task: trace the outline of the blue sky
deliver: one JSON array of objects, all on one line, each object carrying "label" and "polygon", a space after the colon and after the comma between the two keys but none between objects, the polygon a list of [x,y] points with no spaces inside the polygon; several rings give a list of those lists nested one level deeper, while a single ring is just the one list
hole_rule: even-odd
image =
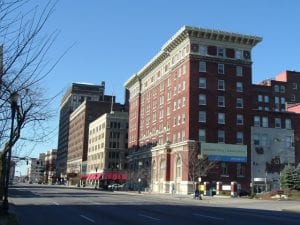
[{"label": "blue sky", "polygon": [[[49,53],[48,57],[53,60],[57,58],[69,47],[74,44],[70,51],[65,55],[46,80],[47,90],[50,96],[64,90],[73,82],[86,82],[98,84],[102,81],[106,81],[106,94],[111,94],[113,89],[118,101],[123,103],[124,89],[124,82],[133,74],[140,70],[159,50],[162,45],[184,25],[200,27],[260,36],[264,40],[254,48],[252,55],[253,63],[253,83],[271,77],[285,70],[295,70],[300,71],[299,58],[300,46],[299,42],[300,38],[300,0],[253,0],[249,1],[237,0],[187,0],[183,1],[177,0],[76,0],[59,0],[55,11],[42,32],[49,33],[55,30],[59,30],[60,34]],[[57,111],[56,117],[49,123],[55,130],[48,143],[37,145],[30,156],[35,157],[41,152],[57,147],[57,134],[60,96],[51,106]],[[44,0],[32,0],[38,4],[44,4]]]}]

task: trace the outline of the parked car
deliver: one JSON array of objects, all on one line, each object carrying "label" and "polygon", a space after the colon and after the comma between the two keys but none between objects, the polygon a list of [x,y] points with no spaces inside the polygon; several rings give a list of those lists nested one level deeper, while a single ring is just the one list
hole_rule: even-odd
[{"label": "parked car", "polygon": [[119,184],[116,183],[108,185],[108,189],[111,190],[123,190],[126,184],[127,183]]}]

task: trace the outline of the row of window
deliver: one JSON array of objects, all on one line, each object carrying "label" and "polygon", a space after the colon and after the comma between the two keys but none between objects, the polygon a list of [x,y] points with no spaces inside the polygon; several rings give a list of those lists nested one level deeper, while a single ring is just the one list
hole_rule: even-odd
[{"label": "row of window", "polygon": [[[254,126],[257,127],[263,127],[268,128],[269,126],[269,118],[266,116],[254,116]],[[275,118],[274,121],[274,127],[277,128],[283,128],[282,125],[282,119],[280,118]],[[291,119],[285,119],[284,122],[284,128],[287,129],[292,129]]]},{"label": "row of window", "polygon": [[[202,77],[200,78],[199,79],[199,88],[202,89],[206,89],[207,84],[206,86],[207,81],[206,83],[206,78]],[[218,90],[225,91],[225,81],[223,80],[218,80],[217,89]],[[243,84],[242,82],[236,82],[236,92],[242,92],[244,91]]]},{"label": "row of window", "polygon": [[[200,61],[199,64],[199,72],[207,72],[207,66],[205,61]],[[225,74],[225,66],[226,65],[218,63],[220,64],[217,64],[217,73],[220,74]],[[236,66],[236,76],[240,76],[239,77],[243,76],[243,67],[241,66]]]},{"label": "row of window", "polygon": [[[206,123],[206,111],[199,111],[199,122],[204,123]],[[244,118],[242,114],[237,114],[236,119],[236,124],[239,125],[243,125],[244,121]],[[218,113],[218,124],[225,124],[225,113]]]},{"label": "row of window", "polygon": [[[217,135],[217,142],[220,143],[225,143],[225,131],[223,130],[218,130]],[[236,131],[236,144],[243,144],[244,140],[244,135],[242,131],[238,131],[237,133]],[[206,142],[206,130],[204,129],[199,129],[198,133],[199,137],[199,141],[202,142]]]},{"label": "row of window", "polygon": [[[206,95],[204,94],[199,94],[199,105],[205,105],[207,104]],[[225,97],[223,96],[218,96],[218,106],[221,107],[225,107]],[[242,108],[244,107],[244,103],[242,98],[236,98],[236,108]]]}]

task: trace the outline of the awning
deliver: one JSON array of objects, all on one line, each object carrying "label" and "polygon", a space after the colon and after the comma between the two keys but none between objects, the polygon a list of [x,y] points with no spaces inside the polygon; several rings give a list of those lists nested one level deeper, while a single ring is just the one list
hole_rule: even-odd
[{"label": "awning", "polygon": [[128,176],[128,174],[127,173],[111,172],[106,172],[105,174],[104,172],[103,179],[114,180],[127,180]]},{"label": "awning", "polygon": [[80,178],[82,180],[86,180],[88,177],[88,175],[81,175]]},{"label": "awning", "polygon": [[102,177],[102,173],[91,173],[93,174],[89,174],[86,179],[89,180],[98,180]]}]

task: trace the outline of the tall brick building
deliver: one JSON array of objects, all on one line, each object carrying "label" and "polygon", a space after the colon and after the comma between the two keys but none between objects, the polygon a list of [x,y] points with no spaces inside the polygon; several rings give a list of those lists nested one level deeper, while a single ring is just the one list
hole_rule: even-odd
[{"label": "tall brick building", "polygon": [[[169,192],[172,184],[176,185],[177,193],[187,193],[192,190],[194,181],[190,181],[188,168],[191,160],[189,153],[195,144],[201,148],[201,153],[218,160],[217,169],[203,178],[214,184],[218,181],[229,182],[235,180],[245,188],[250,184],[250,136],[252,100],[252,70],[251,51],[254,46],[261,41],[259,37],[184,26],[161,48],[161,51],[136,74],[129,79],[125,85],[130,92],[129,133],[129,144],[132,167],[133,171],[137,166],[139,161],[151,161],[149,168],[143,168],[152,174],[145,183],[154,191],[161,192]],[[233,148],[236,153],[229,153]]]}]

